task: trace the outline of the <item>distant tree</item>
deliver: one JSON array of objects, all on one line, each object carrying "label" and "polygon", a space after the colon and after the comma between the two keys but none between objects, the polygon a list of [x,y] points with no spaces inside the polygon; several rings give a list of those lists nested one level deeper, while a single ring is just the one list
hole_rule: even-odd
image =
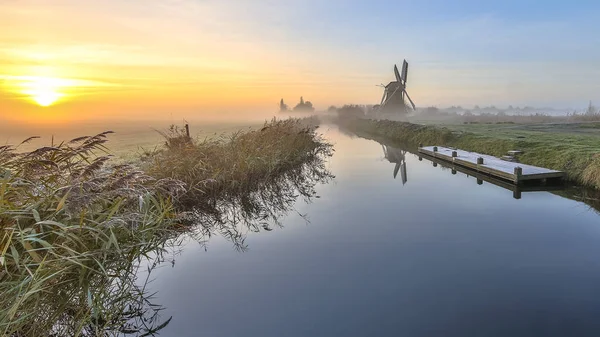
[{"label": "distant tree", "polygon": [[477,105],[475,105],[474,108],[474,110],[480,110],[480,107]]},{"label": "distant tree", "polygon": [[326,110],[329,112],[335,112],[337,111],[337,107],[333,105],[331,106]]},{"label": "distant tree", "polygon": [[280,102],[280,112],[285,112],[289,111],[288,105],[284,103],[283,97]]},{"label": "distant tree", "polygon": [[587,109],[585,115],[589,116],[593,116],[597,114],[598,112],[598,110],[593,104],[591,100]]},{"label": "distant tree", "polygon": [[293,110],[296,112],[313,112],[314,110],[313,104],[309,101],[304,101],[303,97],[301,97],[300,100],[300,102],[295,106]]},{"label": "distant tree", "polygon": [[431,116],[440,115],[440,110],[436,107],[432,106],[424,109],[421,113],[422,115]]},{"label": "distant tree", "polygon": [[337,110],[339,118],[349,118],[353,117],[356,118],[360,118],[365,116],[365,112],[364,108],[359,105],[355,105],[349,104],[351,105],[345,105]]},{"label": "distant tree", "polygon": [[509,105],[508,108],[508,110],[513,110],[514,109],[512,105]]}]

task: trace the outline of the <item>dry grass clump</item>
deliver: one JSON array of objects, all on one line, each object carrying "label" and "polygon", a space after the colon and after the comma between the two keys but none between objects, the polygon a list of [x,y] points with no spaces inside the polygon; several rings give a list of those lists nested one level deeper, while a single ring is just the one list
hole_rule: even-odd
[{"label": "dry grass clump", "polygon": [[157,180],[129,165],[107,166],[109,157],[102,155],[109,131],[92,137],[80,137],[69,142],[40,148],[29,153],[19,153],[15,147],[0,146],[0,294],[0,334],[9,336],[84,335],[99,335],[99,331],[120,331],[134,328],[129,325],[135,314],[135,308],[145,303],[134,281],[136,262],[140,257],[159,251],[170,234],[174,213],[171,200],[184,190],[182,183],[169,179]]},{"label": "dry grass clump", "polygon": [[[170,178],[186,182],[188,192],[179,199],[179,205],[184,209],[199,209],[207,211],[215,210],[217,201],[229,200],[241,195],[246,195],[259,189],[293,168],[319,160],[332,154],[332,146],[323,141],[315,131],[317,127],[309,120],[295,119],[279,120],[273,119],[258,130],[237,133],[228,136],[212,139],[198,140],[179,147],[170,147],[155,154],[145,168],[149,175],[162,179]],[[175,134],[169,136],[176,138],[181,135]]]}]

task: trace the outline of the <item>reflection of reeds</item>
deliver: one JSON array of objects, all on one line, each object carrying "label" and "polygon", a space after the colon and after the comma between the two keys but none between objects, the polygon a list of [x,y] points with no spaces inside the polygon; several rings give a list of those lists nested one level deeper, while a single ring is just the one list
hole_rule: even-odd
[{"label": "reflection of reeds", "polygon": [[183,130],[172,127],[162,135],[166,138],[166,150],[152,154],[147,169],[152,176],[163,178],[174,178],[185,182],[188,188],[186,194],[179,197],[177,206],[189,224],[194,224],[194,234],[197,240],[202,241],[216,233],[225,237],[239,250],[246,250],[244,231],[272,230],[271,224],[278,225],[280,216],[292,210],[294,201],[300,196],[308,200],[315,196],[314,185],[328,181],[332,176],[325,166],[325,159],[333,154],[332,146],[321,139],[316,132],[318,120],[314,118],[274,120],[265,124],[260,130],[236,133],[227,137],[194,141],[187,138]]},{"label": "reflection of reeds", "polygon": [[257,232],[264,230],[269,231],[273,230],[273,226],[281,226],[280,218],[294,209],[294,204],[300,196],[305,202],[309,202],[314,198],[318,198],[315,188],[317,184],[326,183],[334,177],[325,166],[325,157],[316,156],[301,164],[294,166],[245,192],[216,202],[210,212],[204,212],[197,209],[187,213],[187,220],[196,225],[193,232],[196,239],[203,241],[216,233],[226,238],[233,243],[235,248],[241,251],[246,250],[245,235],[246,231]]},{"label": "reflection of reeds", "polygon": [[[166,150],[152,154],[145,172],[131,165],[111,165],[108,157],[104,155],[108,132],[22,153],[9,146],[0,147],[0,309],[0,330],[3,335],[13,336],[142,334],[155,332],[170,321],[160,321],[161,308],[150,302],[152,296],[138,280],[140,261],[148,259],[153,267],[184,228],[202,241],[217,233],[229,238],[240,249],[244,249],[244,231],[271,230],[270,224],[291,209],[296,197],[313,198],[315,184],[332,178],[324,165],[324,159],[332,154],[332,146],[322,141],[309,121],[289,120],[268,122],[260,131],[234,134],[231,138],[197,142],[179,137],[181,132],[174,128],[168,133]],[[182,227],[186,221],[196,227]]]}]

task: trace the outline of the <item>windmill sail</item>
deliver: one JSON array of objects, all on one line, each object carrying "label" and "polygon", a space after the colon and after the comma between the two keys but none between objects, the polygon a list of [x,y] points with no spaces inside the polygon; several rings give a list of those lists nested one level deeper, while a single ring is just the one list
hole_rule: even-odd
[{"label": "windmill sail", "polygon": [[397,65],[394,65],[394,71],[396,79],[398,82],[402,82],[402,79],[398,70]]},{"label": "windmill sail", "polygon": [[403,84],[405,85],[407,81],[408,65],[407,61],[405,59],[403,62],[402,71],[401,78],[402,76]]}]

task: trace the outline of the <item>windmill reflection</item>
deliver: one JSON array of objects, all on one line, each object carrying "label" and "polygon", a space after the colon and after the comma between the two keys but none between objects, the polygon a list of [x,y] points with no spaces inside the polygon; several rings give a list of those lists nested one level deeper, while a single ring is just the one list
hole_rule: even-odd
[{"label": "windmill reflection", "polygon": [[391,163],[395,163],[396,164],[394,168],[393,176],[395,180],[399,171],[401,174],[401,178],[403,185],[406,184],[407,180],[406,159],[406,155],[407,151],[400,149],[388,146],[389,145],[382,145],[383,150],[385,158]]}]

